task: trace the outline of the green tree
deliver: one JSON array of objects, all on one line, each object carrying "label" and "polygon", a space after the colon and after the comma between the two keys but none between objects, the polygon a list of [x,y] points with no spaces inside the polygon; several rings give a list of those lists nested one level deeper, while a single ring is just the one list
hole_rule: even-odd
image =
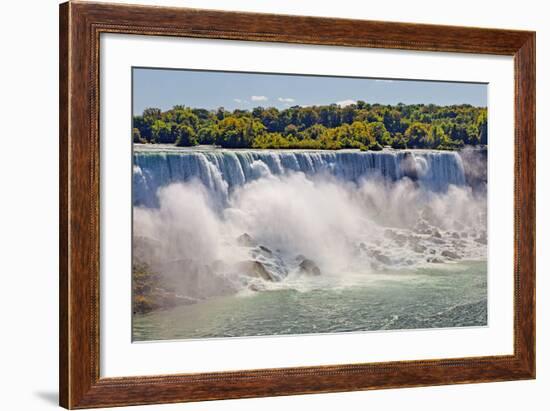
[{"label": "green tree", "polygon": [[476,124],[479,131],[479,138],[480,144],[482,144],[486,145],[488,142],[488,126],[487,115],[487,111],[486,109],[481,111],[477,118]]},{"label": "green tree", "polygon": [[180,125],[183,124],[188,126],[196,130],[198,126],[199,122],[199,118],[191,109],[180,106],[176,106],[171,110],[169,111],[163,116],[165,121],[170,121]]},{"label": "green tree", "polygon": [[277,149],[284,148],[289,148],[290,146],[289,140],[283,136],[279,133],[263,133],[255,138],[252,146],[255,148],[260,148],[264,149],[269,148]]},{"label": "green tree", "polygon": [[290,124],[286,126],[284,130],[284,134],[287,136],[295,136],[297,135],[299,131],[297,126],[293,124]]},{"label": "green tree", "polygon": [[426,143],[426,138],[429,131],[427,125],[419,122],[413,122],[408,128],[405,133],[405,137],[408,139],[410,147],[419,148],[424,148]]},{"label": "green tree", "polygon": [[403,134],[401,133],[396,133],[393,139],[391,144],[392,148],[397,149],[406,149],[407,147],[407,140]]},{"label": "green tree", "polygon": [[356,114],[357,110],[356,109],[356,105],[348,105],[341,109],[341,122],[344,124],[352,124],[354,121]]},{"label": "green tree", "polygon": [[197,136],[199,144],[207,145],[211,145],[216,143],[216,141],[218,133],[217,127],[214,125],[211,125],[203,127],[198,131]]},{"label": "green tree", "polygon": [[298,111],[297,114],[298,120],[303,129],[311,127],[319,121],[319,117],[317,113],[313,108],[309,107],[305,107]]},{"label": "green tree", "polygon": [[134,143],[146,143],[147,141],[141,137],[141,134],[139,129],[137,128],[133,128],[132,133],[132,139]]},{"label": "green tree", "polygon": [[155,143],[166,144],[174,144],[176,139],[175,135],[172,132],[172,125],[168,124],[161,120],[155,120],[151,128],[151,141]]},{"label": "green tree", "polygon": [[265,132],[265,126],[255,119],[245,118],[226,117],[218,123],[217,143],[223,147],[242,148],[251,147],[256,136],[258,136]]},{"label": "green tree", "polygon": [[386,128],[382,122],[377,121],[377,122],[368,123],[367,128],[368,138],[371,144],[375,141],[381,146],[390,144],[390,135]]},{"label": "green tree", "polygon": [[428,135],[425,138],[424,147],[429,148],[434,148],[439,146],[443,143],[445,143],[448,139],[443,130],[442,127],[436,125],[432,125],[429,129]]},{"label": "green tree", "polygon": [[316,124],[311,127],[305,130],[304,134],[305,134],[306,138],[314,140],[317,140],[322,134],[326,132],[326,127],[320,124]]},{"label": "green tree", "polygon": [[175,134],[176,138],[175,143],[178,146],[182,147],[189,146],[193,146],[198,144],[198,139],[195,132],[192,127],[185,124],[181,124],[175,127]]},{"label": "green tree", "polygon": [[368,104],[361,100],[354,104],[342,107],[336,104],[304,107],[295,106],[280,110],[274,107],[256,107],[251,110],[236,109],[231,112],[221,107],[215,111],[178,105],[164,112],[157,108],[146,108],[142,114],[133,116],[132,140],[137,142],[187,145],[202,144],[219,144],[225,147],[307,148],[324,149],[352,148],[373,149],[389,145],[397,149],[406,147],[417,148],[450,149],[454,150],[466,145],[487,144],[487,108],[464,105],[443,106],[416,104],[406,105],[401,103],[394,105]]}]

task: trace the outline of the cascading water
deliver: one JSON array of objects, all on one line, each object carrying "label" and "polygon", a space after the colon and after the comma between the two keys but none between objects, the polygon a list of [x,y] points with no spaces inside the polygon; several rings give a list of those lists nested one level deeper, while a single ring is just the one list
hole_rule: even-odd
[{"label": "cascading water", "polygon": [[281,175],[291,172],[301,172],[308,176],[325,173],[347,182],[358,182],[362,179],[379,178],[393,182],[405,177],[413,179],[424,189],[437,192],[445,191],[450,185],[462,186],[466,184],[465,174],[461,156],[455,152],[427,151],[387,151],[377,152],[343,151],[334,152],[322,151],[284,151],[190,150],[167,148],[155,149],[137,148],[134,155],[133,205],[157,206],[157,190],[171,183],[188,181],[197,178],[216,198],[222,206],[227,204],[229,194],[234,189],[261,177],[267,172],[272,175]]},{"label": "cascading water", "polygon": [[[486,227],[485,195],[476,195],[468,184],[462,158],[458,152],[418,150],[385,150],[380,152],[340,151],[229,150],[202,147],[187,149],[164,146],[137,146],[134,155],[134,234],[161,244],[155,254],[163,256],[157,262],[197,258],[210,264],[218,260],[234,259],[243,249],[236,239],[245,234],[252,234],[257,244],[279,252],[270,253],[249,249],[240,258],[252,257],[269,271],[271,277],[284,278],[297,255],[305,254],[321,263],[326,270],[337,272],[344,269],[363,270],[367,267],[404,267],[459,258],[478,258],[485,253]],[[469,167],[473,160],[469,155]]]},{"label": "cascading water", "polygon": [[482,150],[455,152],[420,150],[385,150],[381,152],[292,150],[230,150],[208,147],[182,148],[152,145],[136,145],[134,153],[133,198],[133,262],[146,265],[150,271],[160,276],[154,294],[171,309],[134,318],[133,336],[136,340],[354,331],[457,326],[486,324],[486,152]]}]

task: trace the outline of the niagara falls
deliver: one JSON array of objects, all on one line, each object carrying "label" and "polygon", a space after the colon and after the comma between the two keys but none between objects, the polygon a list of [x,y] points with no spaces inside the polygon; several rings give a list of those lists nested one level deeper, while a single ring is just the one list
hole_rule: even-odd
[{"label": "niagara falls", "polygon": [[134,303],[133,336],[134,341],[370,331],[487,325],[486,148],[467,148],[452,151],[421,149],[366,151],[347,149],[335,151],[322,150],[230,149],[210,146],[180,147],[165,145],[134,144],[133,165],[133,247]]}]

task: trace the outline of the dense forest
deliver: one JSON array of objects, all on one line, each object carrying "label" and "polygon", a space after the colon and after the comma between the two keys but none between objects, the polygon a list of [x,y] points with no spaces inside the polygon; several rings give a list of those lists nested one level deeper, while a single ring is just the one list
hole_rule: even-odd
[{"label": "dense forest", "polygon": [[410,105],[400,104],[392,105],[369,104],[362,101],[343,107],[336,104],[319,106],[295,106],[285,109],[257,107],[251,110],[241,110],[227,111],[223,108],[212,110],[176,106],[164,112],[156,108],[148,108],[141,114],[133,118],[133,139],[134,143],[173,144],[178,146],[215,145],[230,148],[278,148],[328,149],[357,148],[363,150],[380,150],[385,146],[396,148],[426,148],[448,150],[458,149],[466,145],[487,145],[487,109],[468,105],[443,106],[418,104]]}]

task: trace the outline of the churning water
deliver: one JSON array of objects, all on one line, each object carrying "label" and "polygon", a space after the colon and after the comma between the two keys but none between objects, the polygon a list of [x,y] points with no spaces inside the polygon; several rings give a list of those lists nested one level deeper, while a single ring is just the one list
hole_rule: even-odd
[{"label": "churning water", "polygon": [[425,268],[413,273],[397,273],[380,275],[353,286],[314,287],[304,290],[290,288],[251,293],[245,295],[214,298],[201,303],[138,316],[134,320],[134,341],[168,339],[230,337],[237,336],[325,333],[360,331],[414,329],[473,326],[478,326],[487,324],[486,271],[484,262],[466,262],[450,268]]},{"label": "churning water", "polygon": [[450,152],[419,150],[368,152],[353,151],[227,150],[208,148],[182,149],[171,147],[137,145],[134,154],[133,202],[134,206],[134,258],[147,263],[173,286],[186,303],[171,309],[134,315],[133,338],[140,340],[294,334],[486,325],[487,321],[486,250],[486,199],[484,178],[472,178],[471,170],[486,169],[484,156]]}]

